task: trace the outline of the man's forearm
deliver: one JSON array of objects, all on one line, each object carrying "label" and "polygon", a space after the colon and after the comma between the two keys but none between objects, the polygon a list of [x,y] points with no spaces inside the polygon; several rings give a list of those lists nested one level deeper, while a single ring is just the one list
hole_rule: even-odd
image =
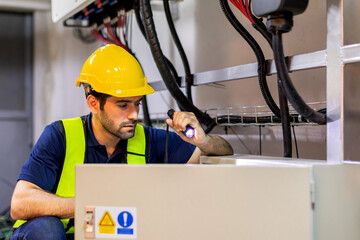
[{"label": "man's forearm", "polygon": [[41,216],[56,216],[62,219],[70,218],[74,218],[74,198],[66,198],[60,197],[56,195],[45,191],[33,184],[25,181],[22,181],[17,184],[11,203],[11,214],[14,219],[26,220]]},{"label": "man's forearm", "polygon": [[219,136],[207,136],[208,140],[207,143],[197,147],[201,150],[202,154],[207,156],[214,155],[232,155],[233,153],[233,149],[229,143],[226,140]]}]

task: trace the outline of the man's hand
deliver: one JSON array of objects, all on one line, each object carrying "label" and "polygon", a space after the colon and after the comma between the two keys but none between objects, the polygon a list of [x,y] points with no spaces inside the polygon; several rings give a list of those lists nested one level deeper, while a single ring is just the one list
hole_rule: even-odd
[{"label": "man's hand", "polygon": [[60,197],[56,195],[45,191],[36,185],[30,182],[22,180],[19,180],[16,185],[12,198],[11,203],[11,217],[16,220],[28,220],[36,217],[45,216],[56,216],[62,219],[74,218],[74,211],[75,203],[74,198],[66,198]]},{"label": "man's hand", "polygon": [[[174,112],[173,119],[167,119],[166,122],[170,127],[174,129],[183,140],[192,144],[196,146],[206,144],[207,138],[207,137],[196,117],[193,113],[189,112]],[[191,126],[195,131],[195,132],[194,136],[190,138],[186,137],[183,133],[186,129],[187,125]]]},{"label": "man's hand", "polygon": [[[227,141],[222,138],[218,136],[212,136],[206,135],[203,129],[194,114],[190,112],[175,112],[172,120],[167,118],[166,122],[169,126],[173,128],[183,140],[196,146],[197,148],[194,152],[188,163],[198,163],[199,161],[200,155],[229,155],[233,154],[233,150],[231,146]],[[191,126],[195,131],[194,137],[190,138],[186,137],[183,133],[186,129],[187,125]]]}]

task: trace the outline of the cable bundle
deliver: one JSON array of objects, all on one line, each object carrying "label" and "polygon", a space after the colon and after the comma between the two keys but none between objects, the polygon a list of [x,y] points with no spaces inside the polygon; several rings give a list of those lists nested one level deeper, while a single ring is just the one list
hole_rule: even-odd
[{"label": "cable bundle", "polygon": [[241,14],[242,12],[244,16],[249,19],[249,21],[253,24],[255,24],[255,22],[253,18],[253,14],[251,12],[250,8],[251,0],[250,1],[246,0],[230,0],[231,3],[240,10]]},{"label": "cable bundle", "polygon": [[[257,58],[259,67],[258,71],[260,88],[265,101],[271,110],[279,120],[281,118],[283,133],[284,153],[284,157],[291,157],[292,155],[291,137],[290,122],[292,119],[292,115],[290,117],[287,103],[287,99],[283,92],[281,81],[278,81],[278,90],[279,94],[280,110],[274,101],[268,88],[266,77],[266,63],[263,52],[258,44],[255,40],[250,34],[240,23],[236,18],[232,12],[227,1],[228,0],[220,0],[220,4],[225,15],[229,21],[233,26],[247,42],[250,46],[254,52]],[[229,0],[252,24],[267,40],[271,46],[272,44],[270,35],[266,33],[266,29],[261,20],[256,18],[251,12],[250,5],[252,0]]]}]

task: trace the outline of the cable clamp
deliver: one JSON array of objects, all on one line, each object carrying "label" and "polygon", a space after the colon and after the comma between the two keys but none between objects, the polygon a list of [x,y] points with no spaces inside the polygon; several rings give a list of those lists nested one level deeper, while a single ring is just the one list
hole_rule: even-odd
[{"label": "cable clamp", "polygon": [[190,76],[186,76],[186,78],[185,78],[187,83],[191,86],[193,86],[194,82],[194,75],[192,74],[188,75]]},{"label": "cable clamp", "polygon": [[243,124],[244,123],[243,120],[243,108],[239,108],[241,109],[241,123]]},{"label": "cable clamp", "polygon": [[300,123],[304,121],[302,121],[302,117],[299,113],[298,118],[298,122]]},{"label": "cable clamp", "polygon": [[269,63],[272,63],[268,60],[265,60],[264,64],[265,66],[266,76],[270,76],[271,75],[270,71],[271,73],[271,64]]},{"label": "cable clamp", "polygon": [[291,115],[289,113],[289,117],[290,115],[292,119],[292,124],[295,125],[296,123],[295,117]]},{"label": "cable clamp", "polygon": [[254,109],[255,109],[255,119],[257,125],[258,123],[258,115],[256,110],[256,106]]},{"label": "cable clamp", "polygon": [[228,124],[230,124],[230,109],[228,109],[228,117],[227,115],[228,119]]}]

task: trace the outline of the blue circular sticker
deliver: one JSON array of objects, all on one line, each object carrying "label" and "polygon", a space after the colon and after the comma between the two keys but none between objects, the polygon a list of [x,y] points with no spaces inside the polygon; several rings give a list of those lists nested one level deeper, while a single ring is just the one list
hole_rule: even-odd
[{"label": "blue circular sticker", "polygon": [[121,212],[118,216],[118,220],[117,218],[119,224],[121,227],[126,228],[130,227],[133,223],[133,218],[132,214],[126,211]]}]

